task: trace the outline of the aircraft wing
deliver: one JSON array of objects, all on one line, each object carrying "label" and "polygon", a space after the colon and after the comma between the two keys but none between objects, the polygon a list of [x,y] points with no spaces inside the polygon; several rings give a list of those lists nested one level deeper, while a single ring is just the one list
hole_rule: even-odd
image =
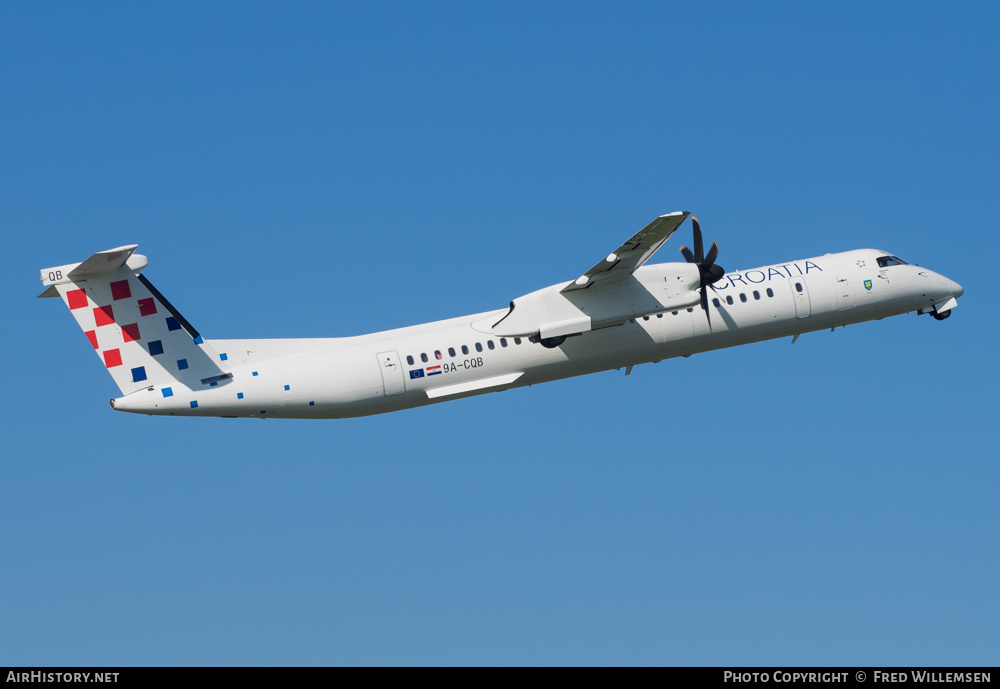
[{"label": "aircraft wing", "polygon": [[690,215],[690,212],[674,212],[656,218],[582,276],[562,289],[562,293],[589,288],[604,282],[625,279],[648,260]]}]

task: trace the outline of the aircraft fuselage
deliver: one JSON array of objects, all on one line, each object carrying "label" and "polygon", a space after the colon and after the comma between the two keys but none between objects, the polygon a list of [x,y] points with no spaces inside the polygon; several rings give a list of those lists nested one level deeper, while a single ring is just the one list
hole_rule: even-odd
[{"label": "aircraft fuselage", "polygon": [[708,315],[698,303],[682,308],[657,307],[666,282],[676,274],[677,263],[643,265],[619,285],[621,298],[646,314],[614,325],[542,343],[537,338],[497,336],[493,328],[511,309],[503,309],[356,337],[287,340],[205,340],[225,363],[226,374],[218,380],[191,385],[173,382],[167,397],[160,385],[151,385],[111,401],[117,411],[162,415],[280,418],[343,418],[383,413],[601,371],[635,365],[914,312],[935,313],[942,318],[964,291],[956,282],[913,264],[886,262],[887,252],[865,249],[810,258],[743,271],[729,272],[708,289]]}]

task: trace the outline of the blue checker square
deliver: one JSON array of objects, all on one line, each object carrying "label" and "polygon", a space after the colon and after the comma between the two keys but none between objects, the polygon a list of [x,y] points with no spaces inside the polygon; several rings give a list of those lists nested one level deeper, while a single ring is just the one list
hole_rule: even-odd
[{"label": "blue checker square", "polygon": [[177,362],[178,370],[184,370],[188,368],[189,367],[188,363],[186,359],[179,359]]},{"label": "blue checker square", "polygon": [[314,406],[315,404],[315,402],[314,401],[310,401],[309,404],[309,406]]},{"label": "blue checker square", "polygon": [[290,386],[286,384],[285,386],[284,384],[284,389],[285,391],[289,391],[290,390]]},{"label": "blue checker square", "polygon": [[244,393],[240,392],[238,393],[237,394],[237,399],[243,399],[244,397]]},{"label": "blue checker square", "polygon": [[190,408],[197,408],[198,406],[198,402],[196,401],[191,401],[190,404]]},{"label": "blue checker square", "polygon": [[255,377],[259,375],[257,371],[253,371],[251,375]]},{"label": "blue checker square", "polygon": [[194,342],[197,346],[203,343],[203,339],[200,335],[194,338]]},{"label": "blue checker square", "polygon": [[166,318],[166,323],[169,331],[179,330],[181,327],[179,323],[175,318],[171,316]]},{"label": "blue checker square", "polygon": [[227,353],[222,353],[220,354],[220,358],[223,362],[224,361],[228,360],[228,356]]},{"label": "blue checker square", "polygon": [[162,389],[162,394],[164,398],[173,396],[173,392],[171,387],[166,387]]},{"label": "blue checker square", "polygon": [[163,342],[159,340],[148,342],[149,353],[153,356],[155,356],[163,354],[164,350],[162,343]]},{"label": "blue checker square", "polygon": [[132,376],[133,378],[133,382],[139,382],[147,379],[147,375],[144,366],[142,366],[131,369]]}]

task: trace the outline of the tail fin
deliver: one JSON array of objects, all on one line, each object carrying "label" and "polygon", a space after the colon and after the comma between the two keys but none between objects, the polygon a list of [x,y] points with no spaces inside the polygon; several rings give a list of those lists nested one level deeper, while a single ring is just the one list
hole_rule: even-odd
[{"label": "tail fin", "polygon": [[138,245],[129,245],[96,253],[83,262],[41,270],[41,280],[48,287],[39,297],[61,297],[101,360],[124,395],[146,388],[163,388],[166,396],[171,383],[178,382],[194,388],[231,377],[220,365],[224,363],[198,333],[140,272],[149,264],[145,257],[134,253]]}]

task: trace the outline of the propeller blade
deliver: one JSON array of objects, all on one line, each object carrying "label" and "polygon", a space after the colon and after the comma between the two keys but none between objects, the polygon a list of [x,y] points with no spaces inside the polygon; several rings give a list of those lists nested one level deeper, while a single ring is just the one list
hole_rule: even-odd
[{"label": "propeller blade", "polygon": [[713,244],[707,256],[704,258],[703,267],[708,267],[714,264],[719,252],[719,248],[717,242],[713,242]]},{"label": "propeller blade", "polygon": [[700,224],[695,216],[691,216],[693,228],[693,237],[694,253],[684,245],[680,250],[687,262],[697,264],[700,274],[700,298],[701,308],[705,312],[708,325],[711,332],[711,319],[709,307],[707,290],[709,286],[721,279],[725,273],[723,267],[714,264],[719,252],[718,244],[714,241],[707,257],[704,253],[703,238]]},{"label": "propeller blade", "polygon": [[692,215],[693,229],[694,255],[697,263],[702,263],[704,259],[703,242],[700,224],[696,218]]}]

